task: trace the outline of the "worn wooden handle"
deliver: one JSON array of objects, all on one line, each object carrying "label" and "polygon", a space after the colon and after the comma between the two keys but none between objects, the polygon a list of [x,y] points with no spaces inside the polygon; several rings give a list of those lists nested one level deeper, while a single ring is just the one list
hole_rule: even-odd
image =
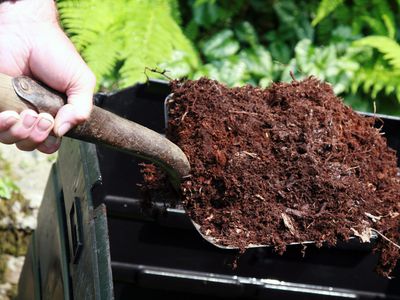
[{"label": "worn wooden handle", "polygon": [[[145,127],[118,116],[110,112],[95,106],[92,111],[90,118],[84,123],[73,128],[66,135],[72,138],[88,142],[105,145],[116,149],[150,161],[156,164],[168,172],[174,184],[179,184],[181,178],[189,174],[190,170],[190,166],[187,158],[180,148],[158,133]],[[43,84],[26,77],[21,77],[13,78],[0,73],[0,112],[8,110],[13,110],[19,112],[29,108],[41,112],[46,112],[55,116],[60,108],[66,103],[66,96],[56,92]]]},{"label": "worn wooden handle", "polygon": [[0,73],[0,112],[4,111],[9,110],[17,111],[18,113],[26,109],[31,108],[33,107],[29,105],[29,104],[22,101],[20,99],[14,90],[12,83],[12,77],[5,75]]}]

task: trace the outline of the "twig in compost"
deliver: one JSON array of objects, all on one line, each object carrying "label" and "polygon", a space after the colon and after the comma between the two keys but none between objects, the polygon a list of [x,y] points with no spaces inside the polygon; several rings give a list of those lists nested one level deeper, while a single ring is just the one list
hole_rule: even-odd
[{"label": "twig in compost", "polygon": [[174,80],[169,76],[165,74],[170,71],[166,70],[158,70],[157,68],[153,68],[145,67],[144,73],[147,79],[147,82],[149,82],[149,80],[150,80],[148,75],[147,72],[148,71],[159,74],[163,76],[169,80],[170,81]]},{"label": "twig in compost", "polygon": [[259,114],[258,113],[254,113],[245,111],[243,111],[229,110],[229,113],[238,114],[243,114],[248,115],[259,116]]},{"label": "twig in compost", "polygon": [[371,214],[367,212],[363,213],[368,217],[375,223],[380,220],[383,216],[376,216]]},{"label": "twig in compost", "polygon": [[370,229],[379,235],[384,239],[389,242],[397,248],[400,249],[400,245],[399,245],[391,240],[392,239],[387,238],[387,237],[377,230],[373,228]]},{"label": "twig in compost", "polygon": [[296,81],[296,79],[294,75],[294,72],[291,70],[289,73],[293,81]]}]

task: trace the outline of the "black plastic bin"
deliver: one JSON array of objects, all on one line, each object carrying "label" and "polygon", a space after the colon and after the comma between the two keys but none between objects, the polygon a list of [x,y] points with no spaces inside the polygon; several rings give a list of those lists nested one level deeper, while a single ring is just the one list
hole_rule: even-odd
[{"label": "black plastic bin", "polygon": [[[37,230],[34,232],[19,285],[19,299],[145,299],[164,299],[167,295],[179,299],[275,299],[334,299],[345,298],[368,299],[400,299],[400,279],[384,279],[373,272],[378,257],[371,253],[371,246],[354,240],[331,248],[309,246],[303,258],[299,246],[290,246],[284,256],[275,255],[270,248],[249,249],[240,259],[238,268],[232,271],[231,264],[238,252],[218,249],[204,241],[192,226],[181,208],[165,209],[164,198],[150,211],[143,211],[140,204],[141,198],[137,185],[141,180],[137,160],[125,154],[90,144],[64,139],[57,161],[52,169],[39,213]],[[98,105],[160,132],[164,132],[164,100],[170,90],[165,82],[153,81],[148,84],[137,85],[112,95],[96,95],[96,101]],[[390,146],[400,151],[400,119],[380,115],[384,123],[384,130]],[[399,266],[393,276],[400,275]]]}]

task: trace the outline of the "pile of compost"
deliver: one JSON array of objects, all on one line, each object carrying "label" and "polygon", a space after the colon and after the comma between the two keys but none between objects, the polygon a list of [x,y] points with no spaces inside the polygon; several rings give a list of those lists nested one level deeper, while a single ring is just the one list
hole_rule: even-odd
[{"label": "pile of compost", "polygon": [[[229,88],[215,81],[203,78],[196,81],[175,81],[171,83],[173,96],[169,104],[169,123],[167,136],[182,149],[189,159],[192,169],[191,176],[183,180],[181,191],[182,202],[190,217],[201,226],[202,233],[215,239],[220,245],[237,247],[243,249],[252,244],[271,245],[281,254],[289,243],[315,241],[319,247],[324,243],[330,246],[356,235],[362,242],[368,242],[373,234],[379,237],[375,247],[380,253],[378,271],[387,277],[395,266],[399,255],[398,243],[399,239],[400,183],[395,152],[388,147],[385,139],[379,129],[374,128],[375,119],[361,116],[342,103],[341,99],[335,96],[330,85],[311,77],[305,80],[288,83],[274,83],[267,90],[250,86]],[[150,184],[156,177],[147,175],[147,180]]]}]

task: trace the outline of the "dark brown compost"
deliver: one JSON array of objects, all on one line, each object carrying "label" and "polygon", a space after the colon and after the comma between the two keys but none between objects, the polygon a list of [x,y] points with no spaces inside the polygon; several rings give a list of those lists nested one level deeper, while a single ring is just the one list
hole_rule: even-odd
[{"label": "dark brown compost", "polygon": [[[338,240],[346,240],[355,235],[367,242],[373,233],[379,236],[375,249],[381,254],[377,271],[387,277],[395,266],[399,256],[399,250],[394,243],[399,243],[400,184],[395,151],[388,148],[386,141],[379,129],[374,128],[375,119],[361,116],[342,103],[341,99],[335,96],[330,85],[311,77],[304,80],[290,83],[275,83],[266,89],[251,87],[229,88],[215,81],[203,78],[196,81],[175,81],[171,83],[173,96],[169,104],[169,125],[167,136],[182,149],[189,159],[192,169],[191,176],[183,181],[181,192],[182,202],[190,217],[201,226],[202,233],[216,238],[219,244],[243,249],[252,244],[264,244],[273,246],[279,253],[283,253],[287,245],[294,242],[316,241],[317,245],[335,245]],[[148,183],[154,187],[156,178],[148,167],[146,174]]]}]

